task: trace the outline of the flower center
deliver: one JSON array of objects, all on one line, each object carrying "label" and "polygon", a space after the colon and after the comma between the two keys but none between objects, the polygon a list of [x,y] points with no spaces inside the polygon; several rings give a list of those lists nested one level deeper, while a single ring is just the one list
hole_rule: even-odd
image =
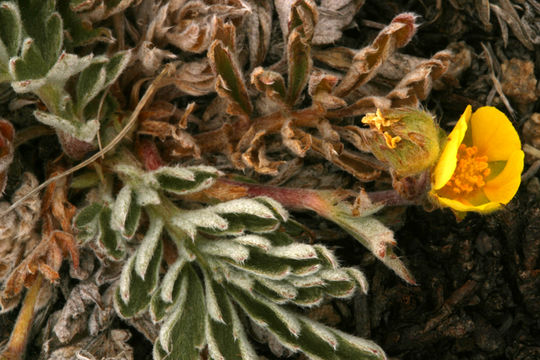
[{"label": "flower center", "polygon": [[465,195],[485,185],[485,178],[489,175],[491,171],[488,166],[487,160],[488,160],[487,156],[477,156],[478,149],[474,146],[468,147],[462,143],[458,149],[457,160],[457,165],[453,175],[444,188],[449,190],[458,195]]}]

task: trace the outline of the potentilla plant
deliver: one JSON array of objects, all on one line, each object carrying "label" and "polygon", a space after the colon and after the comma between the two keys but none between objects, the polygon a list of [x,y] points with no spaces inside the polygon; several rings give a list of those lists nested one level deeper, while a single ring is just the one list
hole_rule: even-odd
[{"label": "potentilla plant", "polygon": [[[37,120],[54,128],[65,153],[74,160],[97,148],[99,138],[105,147],[84,171],[68,181],[60,166],[53,171],[40,210],[43,215],[41,242],[18,264],[12,264],[4,279],[0,302],[4,311],[15,308],[23,286],[30,288],[13,335],[2,356],[9,359],[21,358],[38,292],[43,280],[57,281],[63,257],[70,256],[76,268],[81,246],[92,250],[103,266],[120,263],[123,271],[116,281],[113,304],[117,314],[125,320],[147,315],[160,332],[152,341],[154,359],[200,359],[202,353],[215,360],[258,359],[246,328],[250,320],[292,352],[301,352],[312,359],[386,359],[384,351],[376,344],[321,324],[304,315],[303,309],[314,307],[329,298],[350,299],[357,290],[367,294],[368,282],[359,268],[340,265],[330,248],[310,241],[306,228],[294,220],[288,210],[310,210],[341,227],[407,283],[415,284],[414,277],[394,251],[397,239],[377,214],[386,206],[409,205],[450,207],[460,219],[469,211],[488,213],[508,203],[518,190],[523,163],[520,139],[509,120],[493,107],[467,108],[448,137],[430,113],[420,109],[420,101],[427,97],[434,81],[443,76],[454,54],[443,50],[414,68],[389,93],[361,96],[363,88],[397,49],[406,45],[417,31],[415,14],[398,14],[367,47],[357,50],[342,48],[319,49],[314,44],[325,44],[318,23],[329,25],[325,14],[311,0],[275,1],[285,48],[283,61],[272,67],[261,67],[271,36],[256,45],[248,77],[240,48],[242,21],[258,25],[272,10],[270,2],[232,1],[163,2],[146,0],[114,3],[73,1],[58,7],[54,1],[0,2],[0,81],[9,82],[18,94],[34,93],[41,103],[34,113]],[[164,94],[144,97],[139,108],[149,102],[146,113],[140,115],[137,131],[129,134],[116,109],[128,114],[108,91],[124,71],[133,77],[137,69],[128,67],[132,52],[80,56],[64,51],[64,29],[72,43],[78,39],[87,43],[110,31],[87,28],[93,22],[113,16],[128,21],[123,12],[131,6],[136,17],[149,9],[157,12],[144,41],[168,39],[182,50],[205,55],[178,67],[183,73],[168,74],[153,87],[176,86],[189,95],[207,94],[210,82],[218,95],[209,108],[221,117],[219,127],[194,132],[193,103],[181,112]],[[287,164],[311,152],[345,171],[361,183],[386,179],[387,189],[372,192],[343,189],[326,190],[269,185],[238,177],[239,171],[251,171],[252,175],[277,176]],[[6,120],[0,120],[0,189],[14,154],[13,126]],[[204,85],[186,80],[185,69],[205,69]],[[72,205],[69,198],[68,187],[87,192],[83,203]],[[0,238],[11,244],[17,235],[7,227],[0,227]],[[182,36],[170,33],[175,20],[187,25]],[[220,155],[229,162],[218,170],[211,157]],[[344,73],[314,67],[313,59]],[[144,65],[145,77],[156,64],[140,60]],[[10,209],[36,193],[28,190]],[[199,165],[186,165],[185,158],[197,159]],[[23,210],[9,218],[25,219]],[[21,241],[36,235],[29,229]],[[158,62],[174,55],[165,56],[152,58]],[[265,37],[265,22],[259,35]],[[83,27],[75,11],[85,20]]]}]

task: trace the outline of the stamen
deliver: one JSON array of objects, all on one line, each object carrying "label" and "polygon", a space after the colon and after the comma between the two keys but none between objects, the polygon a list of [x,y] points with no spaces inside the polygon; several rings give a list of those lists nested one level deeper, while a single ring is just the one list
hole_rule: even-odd
[{"label": "stamen", "polygon": [[457,165],[452,177],[443,189],[448,190],[457,195],[465,195],[486,185],[485,178],[489,175],[491,171],[488,166],[487,160],[488,160],[487,156],[477,156],[478,149],[474,146],[468,147],[462,143],[458,149],[457,160]]},{"label": "stamen", "polygon": [[390,126],[401,119],[397,118],[385,118],[380,109],[377,109],[376,113],[368,113],[362,118],[362,123],[369,125],[371,129],[375,129],[379,132],[384,136],[386,143],[389,148],[395,148],[397,143],[402,140],[400,136],[392,136],[388,131],[384,131]]}]

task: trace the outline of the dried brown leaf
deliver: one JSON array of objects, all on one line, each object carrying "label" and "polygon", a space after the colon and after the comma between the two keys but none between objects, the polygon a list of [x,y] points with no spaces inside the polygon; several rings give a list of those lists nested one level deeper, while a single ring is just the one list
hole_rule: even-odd
[{"label": "dried brown leaf", "polygon": [[[524,143],[531,146],[540,151],[540,113],[533,113],[524,123],[522,131]],[[527,153],[525,155],[525,161],[530,164],[538,160],[534,155]]]},{"label": "dried brown leaf", "polygon": [[374,77],[378,69],[387,58],[397,49],[406,45],[410,40],[416,31],[416,15],[409,13],[404,13],[395,17],[390,24],[381,31],[371,45],[358,51],[354,57],[352,65],[338,86],[334,89],[334,94],[340,97],[344,97],[352,91],[364,84]]},{"label": "dried brown leaf", "polygon": [[313,49],[313,58],[336,69],[340,70],[345,71],[349,70],[353,62],[353,59],[356,53],[355,50],[345,47],[334,47],[327,49]]},{"label": "dried brown leaf", "polygon": [[[0,223],[0,281],[2,281],[10,274],[26,252],[29,252],[38,241],[37,235],[34,231],[40,214],[41,201],[38,194],[34,194],[23,202],[15,211],[5,215]],[[23,174],[22,184],[14,193],[12,200],[16,201],[28,193],[38,185],[38,180],[29,172]],[[9,203],[3,201],[0,205],[0,209],[4,210],[9,207]]]},{"label": "dried brown leaf", "polygon": [[512,4],[509,0],[499,0],[500,7],[494,4],[490,4],[491,9],[495,12],[499,19],[505,20],[503,21],[508,24],[508,25],[516,37],[527,49],[531,50],[535,49],[531,39],[528,34],[523,28],[522,23],[517,13]]},{"label": "dried brown leaf", "polygon": [[215,79],[216,77],[209,64],[207,58],[181,64],[172,76],[164,81],[174,84],[177,88],[179,90],[186,94],[194,96],[200,96],[208,94],[215,91]]},{"label": "dried brown leaf", "polygon": [[392,101],[392,107],[394,108],[410,106],[417,107],[420,100],[425,100],[431,91],[434,81],[441,77],[445,72],[452,58],[452,54],[445,50],[437,53],[430,59],[423,62],[416,67],[413,71],[406,75],[386,97]]},{"label": "dried brown leaf", "polygon": [[332,95],[332,90],[339,80],[337,76],[325,73],[319,70],[315,70],[310,75],[308,85],[308,92],[314,102],[319,104],[326,109],[333,109],[346,106],[346,102],[342,99],[336,96]]},{"label": "dried brown leaf", "polygon": [[270,44],[272,25],[272,1],[247,0],[251,8],[251,12],[247,15],[246,22],[249,53],[250,67],[253,68],[262,64],[270,48]]},{"label": "dried brown leaf", "polygon": [[487,63],[490,70],[490,77],[493,83],[495,89],[498,94],[506,107],[509,113],[514,117],[514,110],[511,105],[509,101],[505,95],[500,82],[497,75],[500,71],[495,70],[501,68],[491,48],[490,44],[485,45],[487,44],[481,43],[484,50],[484,54]]},{"label": "dried brown leaf", "polygon": [[81,19],[92,23],[103,20],[113,15],[121,12],[131,6],[137,6],[142,0],[122,0],[113,2],[102,0],[88,0],[83,2],[78,2],[77,6],[71,6],[71,9],[76,12],[80,12]]},{"label": "dried brown leaf", "polygon": [[368,96],[359,99],[350,105],[343,108],[332,110],[328,110],[326,116],[330,118],[336,118],[356,116],[362,115],[368,112],[374,112],[377,108],[381,109],[385,109],[390,108],[392,104],[391,100],[385,97],[379,96]]},{"label": "dried brown leaf", "polygon": [[315,28],[315,31],[312,43],[316,45],[323,45],[333,43],[341,38],[342,34],[342,30],[349,26],[353,20],[356,14],[364,4],[366,0],[322,0],[318,8],[319,12],[319,20]]},{"label": "dried brown leaf", "polygon": [[489,0],[475,0],[475,8],[477,12],[478,16],[479,19],[487,32],[490,32],[492,28],[492,25],[490,21],[490,4]]},{"label": "dried brown leaf", "polygon": [[155,46],[152,42],[144,41],[136,48],[134,56],[140,63],[142,67],[141,69],[143,74],[149,76],[155,74],[162,65],[164,60],[176,59],[176,55],[169,51],[160,48]]},{"label": "dried brown leaf", "polygon": [[197,53],[201,53],[208,49],[211,42],[219,35],[219,19],[222,24],[228,21],[240,21],[250,12],[248,7],[242,0],[222,0],[218,1],[204,0],[196,0],[194,1],[185,1],[170,3],[168,10],[168,20],[166,23],[168,27],[165,37],[169,43],[185,51]]},{"label": "dried brown leaf", "polygon": [[88,317],[91,310],[89,305],[98,303],[101,307],[101,296],[99,292],[99,288],[92,282],[80,283],[72,289],[60,313],[57,321],[53,328],[55,334],[61,343],[66,343],[70,341],[77,335],[81,335],[86,332],[88,325]]},{"label": "dried brown leaf", "polygon": [[304,157],[306,153],[311,147],[312,141],[312,137],[307,133],[296,128],[292,123],[291,119],[287,119],[284,123],[281,129],[281,133],[283,144],[297,156]]},{"label": "dried brown leaf", "polygon": [[[0,295],[0,301],[3,307],[11,302],[13,298],[17,297],[24,287],[29,287],[37,277],[38,272],[51,281],[58,279],[58,272],[64,258],[69,254],[75,267],[77,267],[79,260],[77,243],[72,233],[71,225],[76,209],[72,204],[67,201],[68,185],[65,177],[49,184],[42,203],[42,214],[43,222],[41,236],[41,241],[26,254],[24,259],[12,270],[7,279]],[[51,178],[64,170],[57,166],[57,170],[52,172]]]},{"label": "dried brown leaf", "polygon": [[253,135],[250,146],[241,154],[241,158],[244,164],[249,167],[262,174],[273,175],[277,174],[279,166],[285,163],[284,161],[274,161],[269,159],[266,155],[266,149],[264,141],[264,136],[265,132],[262,130]]},{"label": "dried brown leaf", "polygon": [[253,84],[257,90],[263,93],[267,97],[277,104],[285,108],[289,107],[286,101],[286,93],[285,82],[283,78],[279,73],[269,70],[265,70],[261,67],[256,67],[251,74],[251,84]]},{"label": "dried brown leaf", "polygon": [[367,182],[375,180],[381,175],[381,171],[371,166],[374,162],[372,158],[366,155],[352,152],[344,149],[342,143],[333,143],[327,142],[312,136],[312,149],[321,155],[326,159],[354,176],[356,179],[362,182]]}]

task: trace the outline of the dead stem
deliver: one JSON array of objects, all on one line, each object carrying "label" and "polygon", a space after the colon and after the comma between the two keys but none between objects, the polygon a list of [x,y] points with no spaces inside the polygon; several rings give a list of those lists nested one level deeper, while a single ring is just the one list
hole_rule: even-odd
[{"label": "dead stem", "polygon": [[43,280],[43,275],[39,274],[36,279],[28,291],[25,298],[18,317],[7,346],[3,353],[0,356],[0,360],[16,360],[23,359],[29,334],[32,324],[34,316],[34,309]]}]

